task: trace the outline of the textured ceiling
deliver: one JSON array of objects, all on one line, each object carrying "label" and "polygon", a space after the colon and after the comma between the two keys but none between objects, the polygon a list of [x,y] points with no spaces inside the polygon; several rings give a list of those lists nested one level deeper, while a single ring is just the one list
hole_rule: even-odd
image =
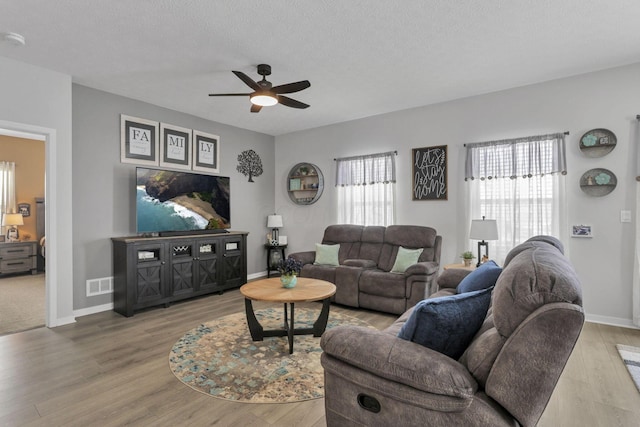
[{"label": "textured ceiling", "polygon": [[[0,55],[71,75],[76,83],[133,98],[219,122],[274,135],[545,81],[640,61],[640,0],[483,0],[377,0],[373,1],[283,0],[153,0],[0,0],[0,32],[18,32],[26,38],[27,45],[19,48],[0,41]],[[277,105],[251,115],[248,97],[210,98],[208,92],[250,92],[230,70],[240,70],[257,80],[256,64],[269,63],[274,70],[269,79],[274,85],[309,79],[312,87],[290,96],[312,106],[304,111]]]}]

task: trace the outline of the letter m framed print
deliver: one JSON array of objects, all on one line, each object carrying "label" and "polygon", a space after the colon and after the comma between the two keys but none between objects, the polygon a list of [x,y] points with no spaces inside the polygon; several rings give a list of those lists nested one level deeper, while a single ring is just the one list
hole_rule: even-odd
[{"label": "letter m framed print", "polygon": [[154,121],[132,117],[121,114],[121,162],[155,166],[158,166],[158,135],[159,123]]},{"label": "letter m framed print", "polygon": [[192,170],[196,171],[200,171],[208,173],[219,173],[220,163],[219,150],[220,152],[220,137],[218,136],[194,130],[193,133],[194,144],[193,155]]}]

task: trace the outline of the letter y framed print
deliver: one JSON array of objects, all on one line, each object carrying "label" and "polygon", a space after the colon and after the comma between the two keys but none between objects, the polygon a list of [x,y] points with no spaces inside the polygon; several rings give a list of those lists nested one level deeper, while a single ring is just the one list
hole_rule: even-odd
[{"label": "letter y framed print", "polygon": [[121,114],[121,163],[133,163],[143,165],[158,166],[158,133],[159,123],[154,121],[132,117]]},{"label": "letter y framed print", "polygon": [[193,133],[194,144],[192,170],[208,173],[219,173],[219,169],[220,161],[219,157],[220,145],[220,136],[209,134],[194,130]]}]

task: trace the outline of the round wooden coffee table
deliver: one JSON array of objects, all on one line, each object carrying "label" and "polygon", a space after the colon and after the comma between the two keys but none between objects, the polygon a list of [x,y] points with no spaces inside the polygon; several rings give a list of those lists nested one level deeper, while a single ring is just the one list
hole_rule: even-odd
[{"label": "round wooden coffee table", "polygon": [[[245,305],[247,321],[251,336],[254,341],[262,341],[264,337],[281,336],[287,336],[289,344],[289,353],[293,354],[293,335],[313,334],[314,337],[320,337],[325,330],[328,319],[330,303],[330,297],[336,293],[336,286],[330,282],[314,279],[297,277],[297,285],[293,288],[283,288],[279,278],[271,278],[254,281],[244,285],[239,289],[245,298]],[[284,329],[264,330],[256,318],[252,304],[252,300],[270,302],[284,303]],[[294,306],[296,302],[311,302],[314,301],[322,301],[323,305],[320,313],[312,328],[305,328],[295,329],[294,324]]]}]

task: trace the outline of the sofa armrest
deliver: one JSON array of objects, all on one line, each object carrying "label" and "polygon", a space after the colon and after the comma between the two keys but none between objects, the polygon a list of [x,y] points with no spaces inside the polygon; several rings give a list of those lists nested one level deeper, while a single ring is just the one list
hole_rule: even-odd
[{"label": "sofa armrest", "polygon": [[453,288],[455,289],[462,280],[462,279],[472,272],[466,269],[461,269],[451,268],[446,270],[445,270],[439,275],[437,279],[437,283],[438,289],[447,288]]},{"label": "sofa armrest", "polygon": [[389,333],[363,327],[343,325],[327,331],[322,335],[321,346],[326,354],[359,369],[394,382],[403,384],[441,397],[445,396],[457,399],[461,409],[469,404],[478,386],[476,381],[462,364],[438,352],[409,341],[401,339]]},{"label": "sofa armrest", "polygon": [[316,255],[315,251],[306,251],[304,252],[300,252],[289,254],[288,257],[291,257],[301,262],[303,265],[308,264],[313,264],[315,260],[315,255]]},{"label": "sofa armrest", "polygon": [[431,275],[438,272],[439,268],[439,264],[435,262],[425,262],[419,262],[408,267],[404,274],[408,276],[417,274],[424,275]]}]

